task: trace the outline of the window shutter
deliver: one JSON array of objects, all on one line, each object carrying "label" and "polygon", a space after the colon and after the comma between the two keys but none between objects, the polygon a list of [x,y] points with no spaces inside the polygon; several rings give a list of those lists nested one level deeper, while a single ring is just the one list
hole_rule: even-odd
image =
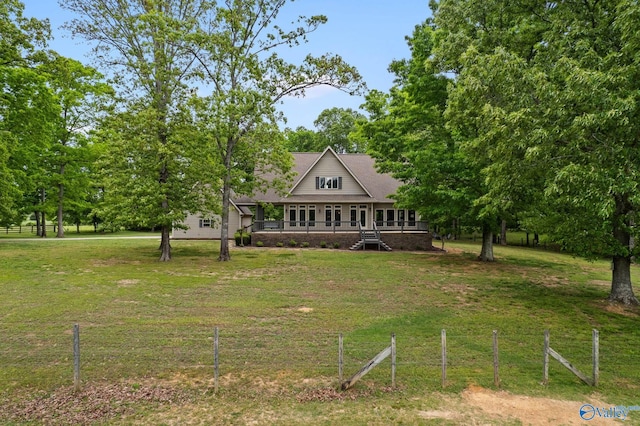
[{"label": "window shutter", "polygon": [[316,185],[316,189],[319,189],[319,183],[320,179],[317,175],[315,179]]},{"label": "window shutter", "polygon": [[342,189],[342,177],[338,177],[338,189]]}]

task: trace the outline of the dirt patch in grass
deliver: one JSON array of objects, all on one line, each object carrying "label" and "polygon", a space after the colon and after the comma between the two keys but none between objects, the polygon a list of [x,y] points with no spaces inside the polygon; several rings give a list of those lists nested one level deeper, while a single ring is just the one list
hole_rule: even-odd
[{"label": "dirt patch in grass", "polygon": [[140,280],[136,279],[124,279],[117,281],[117,285],[120,287],[129,287],[139,284]]},{"label": "dirt patch in grass", "polygon": [[604,300],[596,304],[601,310],[621,315],[632,318],[636,318],[640,316],[640,307],[636,306],[630,306],[624,305],[617,303],[612,303],[607,300]]},{"label": "dirt patch in grass", "polygon": [[[502,391],[494,391],[476,386],[471,386],[462,393],[464,403],[472,406],[494,419],[502,421],[512,421],[516,419],[525,425],[538,426],[555,424],[560,425],[577,425],[584,424],[584,420],[580,416],[580,408],[585,404],[591,404],[596,407],[609,407],[610,405],[594,399],[587,401],[571,401],[546,398],[515,395]],[[620,424],[618,421],[596,417],[587,422],[591,425],[605,425]]]}]

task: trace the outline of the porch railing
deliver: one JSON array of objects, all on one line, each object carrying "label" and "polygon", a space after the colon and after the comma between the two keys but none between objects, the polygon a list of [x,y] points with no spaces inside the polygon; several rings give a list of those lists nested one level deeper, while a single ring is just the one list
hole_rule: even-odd
[{"label": "porch railing", "polygon": [[[255,220],[252,226],[252,232],[298,232],[302,233],[319,232],[331,232],[335,233],[344,232],[360,232],[360,221],[299,221],[281,220],[277,221],[273,220]],[[428,222],[424,221],[375,221],[377,231],[398,232],[429,232]]]}]

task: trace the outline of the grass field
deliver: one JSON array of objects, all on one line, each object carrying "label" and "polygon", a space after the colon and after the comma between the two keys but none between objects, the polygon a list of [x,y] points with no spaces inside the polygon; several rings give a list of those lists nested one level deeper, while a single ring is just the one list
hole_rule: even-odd
[{"label": "grass field", "polygon": [[[471,412],[454,417],[431,417],[423,413],[463,410],[462,394],[471,387],[495,391],[492,360],[492,330],[499,332],[501,390],[516,395],[576,401],[596,400],[610,405],[640,405],[640,311],[607,305],[610,272],[608,261],[591,263],[562,254],[521,248],[495,247],[497,262],[488,265],[476,261],[477,244],[447,242],[448,252],[351,252],[342,250],[234,248],[232,262],[216,262],[218,245],[211,242],[173,241],[173,262],[158,263],[157,241],[148,239],[68,240],[60,241],[0,241],[0,423],[209,424],[213,422],[235,424],[391,424],[520,424],[518,418]],[[337,356],[338,334],[344,335],[346,378],[389,344],[391,332],[396,334],[398,348],[397,387],[391,387],[388,359],[349,391],[339,392]],[[588,387],[555,361],[551,364],[549,385],[542,386],[543,330],[550,329],[551,346],[586,374],[591,375],[591,333],[594,328],[600,331],[600,382],[597,388]],[[72,325],[79,324],[81,330],[82,390],[73,392]],[[220,380],[218,393],[214,393],[212,344],[214,327],[220,332]],[[446,328],[448,363],[446,387],[441,386],[440,332]],[[627,424],[640,424],[640,412],[630,414]],[[634,283],[640,278],[634,266]]]}]

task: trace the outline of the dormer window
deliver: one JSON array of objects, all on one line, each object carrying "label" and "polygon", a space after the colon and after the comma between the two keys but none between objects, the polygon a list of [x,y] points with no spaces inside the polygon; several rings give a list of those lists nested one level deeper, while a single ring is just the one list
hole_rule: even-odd
[{"label": "dormer window", "polygon": [[316,189],[342,189],[342,177],[316,177]]}]

